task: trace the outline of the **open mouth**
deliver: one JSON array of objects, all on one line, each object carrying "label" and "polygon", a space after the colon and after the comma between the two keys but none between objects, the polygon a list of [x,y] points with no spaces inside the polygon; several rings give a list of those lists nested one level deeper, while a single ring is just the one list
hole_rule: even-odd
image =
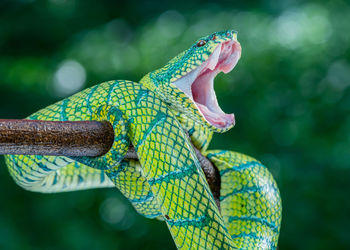
[{"label": "open mouth", "polygon": [[218,45],[208,59],[195,69],[190,72],[173,83],[187,95],[191,98],[198,108],[199,111],[210,124],[218,128],[226,128],[235,125],[235,119],[234,114],[227,114],[223,112],[218,103],[214,88],[214,79],[219,72],[229,73],[235,66],[240,58],[241,54],[241,47],[238,41],[231,40],[222,43]]}]

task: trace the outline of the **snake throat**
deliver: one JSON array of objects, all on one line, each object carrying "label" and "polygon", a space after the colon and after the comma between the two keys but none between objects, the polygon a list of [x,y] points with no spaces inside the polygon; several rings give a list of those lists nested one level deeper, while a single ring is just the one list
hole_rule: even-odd
[{"label": "snake throat", "polygon": [[234,68],[241,56],[241,47],[238,41],[234,40],[229,40],[218,45],[206,61],[205,61],[199,66],[173,83],[181,90],[193,101],[204,118],[212,125],[219,128],[224,128],[232,126],[235,124],[235,118],[234,114],[226,114],[220,107],[218,103],[214,88],[214,80],[217,74],[221,72],[228,73]]}]

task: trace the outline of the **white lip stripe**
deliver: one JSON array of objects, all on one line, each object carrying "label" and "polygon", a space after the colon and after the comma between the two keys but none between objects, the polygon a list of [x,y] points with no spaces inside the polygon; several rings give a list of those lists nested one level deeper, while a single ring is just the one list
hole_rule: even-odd
[{"label": "white lip stripe", "polygon": [[222,45],[221,44],[217,46],[217,47],[211,55],[208,60],[209,60],[208,68],[212,70],[214,70],[218,62],[221,50]]},{"label": "white lip stripe", "polygon": [[183,92],[193,100],[192,92],[191,87],[192,84],[195,80],[200,72],[202,68],[202,66],[201,66],[190,72],[186,75],[182,77],[174,82],[173,83],[176,87],[183,91]]}]

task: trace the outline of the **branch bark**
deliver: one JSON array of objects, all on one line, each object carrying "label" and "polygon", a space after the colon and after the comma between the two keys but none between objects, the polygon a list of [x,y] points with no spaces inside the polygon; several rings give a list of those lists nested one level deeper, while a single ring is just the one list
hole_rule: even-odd
[{"label": "branch bark", "polygon": [[0,154],[13,154],[36,155],[74,156],[87,156],[96,157],[107,153],[112,145],[114,138],[114,133],[112,125],[108,122],[88,121],[78,121],[74,122],[66,121],[49,121],[27,120],[0,120]]}]

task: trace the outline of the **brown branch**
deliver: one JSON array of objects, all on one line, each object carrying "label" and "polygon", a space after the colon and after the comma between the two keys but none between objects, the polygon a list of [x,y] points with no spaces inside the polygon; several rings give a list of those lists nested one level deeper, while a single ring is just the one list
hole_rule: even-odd
[{"label": "brown branch", "polygon": [[83,121],[72,122],[25,120],[0,120],[0,154],[13,154],[36,155],[76,156],[87,156],[96,157],[107,153],[112,145],[114,138],[114,133],[113,128],[109,122]]},{"label": "brown branch", "polygon": [[[77,121],[73,122],[67,121],[49,121],[27,120],[0,120],[0,154],[46,155],[65,156],[86,156],[95,157],[100,156],[108,152],[113,143],[114,137],[114,133],[112,125],[108,122],[88,121]],[[194,147],[198,159],[205,174],[208,183],[219,208],[220,184],[220,176],[216,168],[198,149]],[[125,158],[139,160],[134,148],[131,144]]]}]

